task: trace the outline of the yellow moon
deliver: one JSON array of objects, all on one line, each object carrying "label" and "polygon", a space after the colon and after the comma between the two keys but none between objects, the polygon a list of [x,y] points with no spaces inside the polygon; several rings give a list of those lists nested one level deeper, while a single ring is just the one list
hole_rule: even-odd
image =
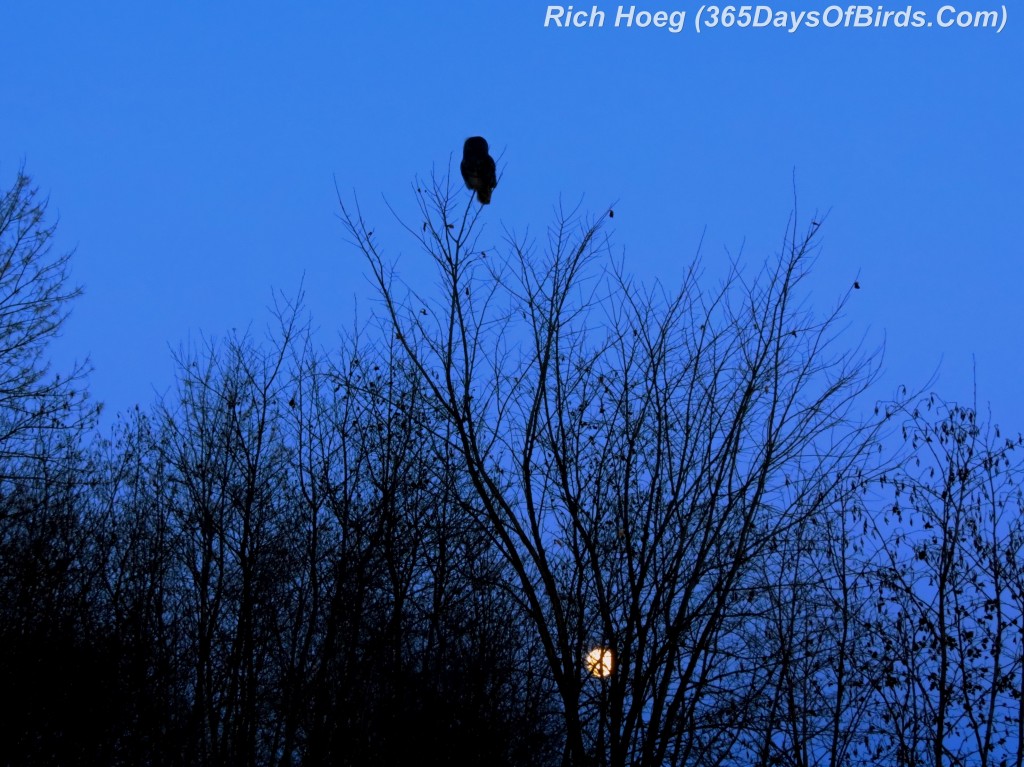
[{"label": "yellow moon", "polygon": [[613,666],[613,657],[612,652],[609,648],[596,647],[589,652],[586,661],[586,665],[587,669],[592,675],[603,678],[611,675]]}]

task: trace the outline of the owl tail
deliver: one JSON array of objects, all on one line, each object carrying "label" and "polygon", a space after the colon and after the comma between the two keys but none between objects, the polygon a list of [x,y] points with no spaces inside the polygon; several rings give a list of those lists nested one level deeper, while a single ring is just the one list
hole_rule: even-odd
[{"label": "owl tail", "polygon": [[490,203],[491,199],[492,190],[484,186],[477,189],[477,197],[480,203],[485,205]]}]

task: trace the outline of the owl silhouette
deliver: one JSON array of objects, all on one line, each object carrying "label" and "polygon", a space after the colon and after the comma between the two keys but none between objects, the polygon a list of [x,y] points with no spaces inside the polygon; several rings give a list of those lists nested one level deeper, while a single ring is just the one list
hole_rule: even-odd
[{"label": "owl silhouette", "polygon": [[466,139],[464,146],[464,153],[460,168],[462,176],[468,188],[477,192],[477,200],[482,204],[490,204],[492,190],[497,186],[495,162],[488,153],[488,145],[484,137],[477,136]]}]

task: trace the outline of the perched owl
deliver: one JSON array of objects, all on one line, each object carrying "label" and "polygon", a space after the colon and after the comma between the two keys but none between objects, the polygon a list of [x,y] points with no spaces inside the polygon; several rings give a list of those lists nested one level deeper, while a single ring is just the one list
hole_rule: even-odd
[{"label": "perched owl", "polygon": [[488,144],[483,137],[476,136],[466,139],[464,146],[464,153],[460,168],[464,180],[468,188],[476,191],[477,197],[481,204],[490,204],[492,190],[497,186],[495,161],[488,155]]}]

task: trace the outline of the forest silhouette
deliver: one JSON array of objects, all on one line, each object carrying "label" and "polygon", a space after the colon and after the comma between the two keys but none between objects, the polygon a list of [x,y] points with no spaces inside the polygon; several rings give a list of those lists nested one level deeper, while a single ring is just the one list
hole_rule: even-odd
[{"label": "forest silhouette", "polygon": [[[902,389],[881,400],[874,391],[881,355],[850,343],[841,318],[847,294],[825,313],[803,292],[823,225],[790,220],[782,249],[752,271],[735,266],[718,286],[705,285],[698,259],[678,287],[644,286],[630,277],[604,231],[609,216],[557,208],[542,240],[487,238],[482,217],[496,213],[444,176],[414,186],[419,218],[395,227],[371,226],[355,203],[340,200],[342,236],[361,258],[381,298],[373,321],[328,351],[316,345],[301,295],[276,300],[266,339],[236,334],[179,349],[173,391],[149,407],[124,412],[102,432],[85,365],[54,373],[45,353],[80,292],[70,281],[71,255],[51,251],[56,222],[24,170],[0,196],[0,682],[6,701],[0,753],[4,765],[479,765],[651,767],[694,765],[1021,765],[1024,579],[1020,445],[970,407]],[[403,238],[434,265],[437,284],[426,290],[401,284],[381,242]]]}]

